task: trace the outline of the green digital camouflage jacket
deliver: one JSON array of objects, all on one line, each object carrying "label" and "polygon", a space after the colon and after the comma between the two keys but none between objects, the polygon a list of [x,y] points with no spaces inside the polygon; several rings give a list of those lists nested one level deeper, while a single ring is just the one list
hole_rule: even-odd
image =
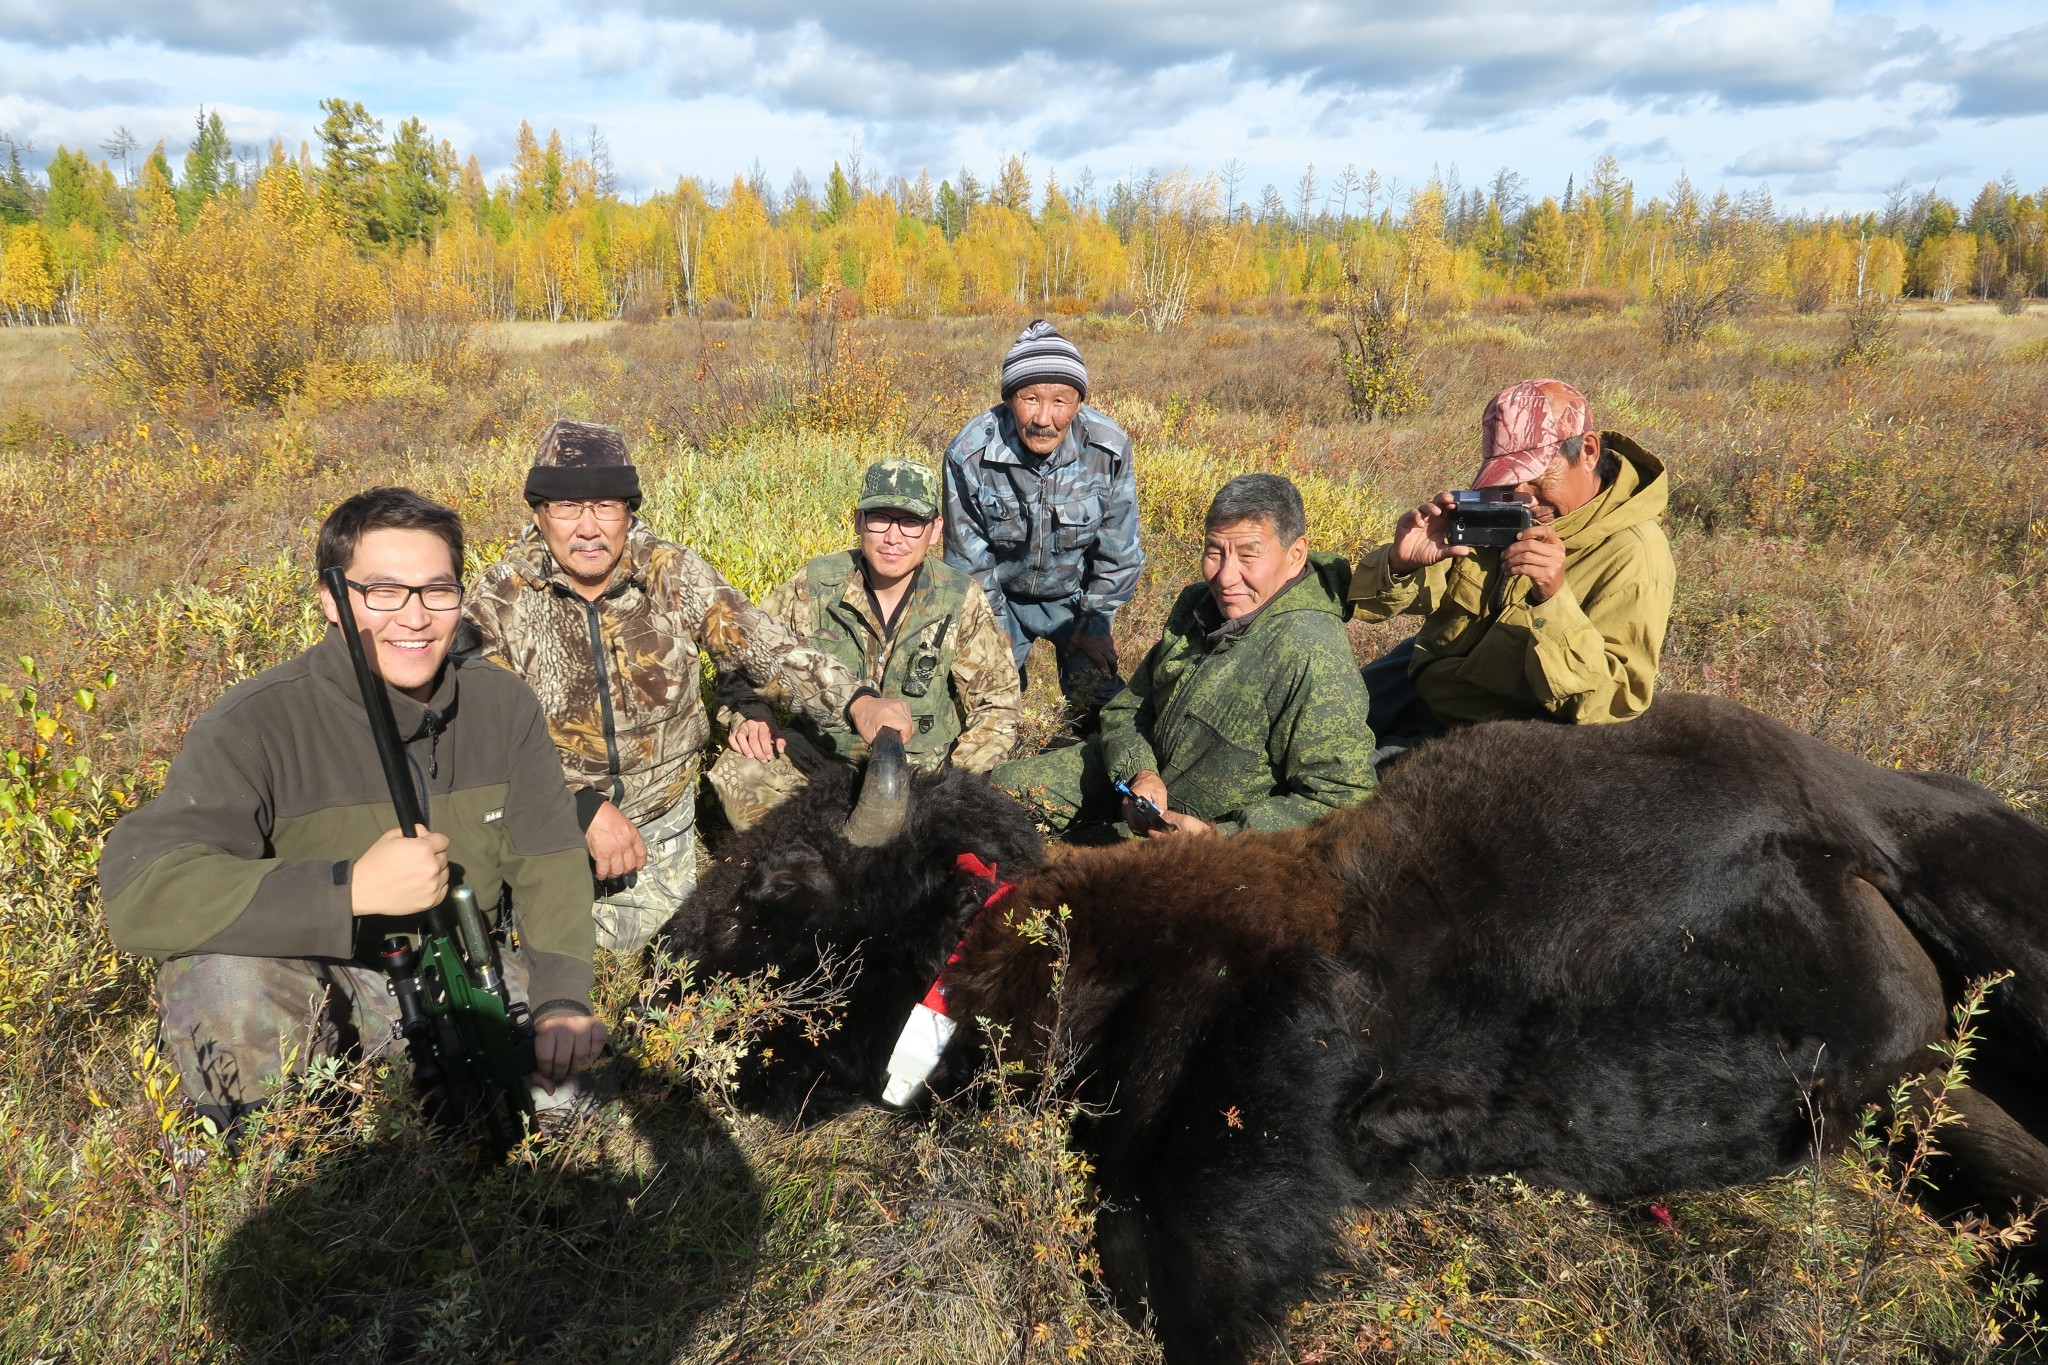
[{"label": "green digital camouflage jacket", "polygon": [[1590,502],[1552,523],[1566,550],[1566,587],[1539,605],[1528,600],[1529,578],[1502,573],[1498,549],[1447,560],[1410,575],[1395,575],[1389,566],[1390,545],[1364,555],[1351,582],[1348,597],[1365,620],[1407,614],[1424,616],[1409,671],[1418,692],[1444,724],[1457,725],[1503,718],[1550,719],[1584,724],[1621,721],[1642,713],[1651,701],[1675,586],[1675,565],[1659,521],[1667,507],[1669,482],[1661,462],[1624,436],[1602,432],[1602,448],[1622,458],[1617,477]]},{"label": "green digital camouflage jacket", "polygon": [[466,614],[482,635],[482,653],[524,678],[538,696],[583,819],[607,798],[638,825],[695,799],[699,762],[710,728],[700,691],[700,654],[708,654],[719,669],[742,673],[764,698],[821,726],[843,724],[862,681],[835,659],[812,648],[754,605],[693,550],[661,539],[636,519],[606,593],[589,603],[577,595],[533,526],[527,528],[471,596]]},{"label": "green digital camouflage jacket", "polygon": [[[855,550],[820,556],[762,600],[761,609],[818,650],[835,657],[887,697],[905,701],[917,726],[905,749],[912,765],[929,771],[946,763],[983,773],[1011,756],[1020,724],[1021,690],[1009,639],[975,580],[934,557],[925,560],[899,609],[893,631],[886,630],[868,593]],[[718,690],[719,720],[729,729],[745,718],[772,719],[772,709],[743,675],[721,672]],[[822,749],[850,759],[859,752],[859,737],[842,723],[822,730],[800,715],[794,725]]]},{"label": "green digital camouflage jacket", "polygon": [[1340,555],[1314,555],[1304,574],[1246,621],[1224,623],[1205,584],[1193,584],[1177,599],[1160,640],[1102,713],[1100,743],[1110,778],[1127,780],[1150,769],[1164,781],[1172,807],[1225,829],[1279,829],[1295,826],[1368,797],[1375,788],[1368,697],[1344,629],[1342,598],[1349,567]]}]

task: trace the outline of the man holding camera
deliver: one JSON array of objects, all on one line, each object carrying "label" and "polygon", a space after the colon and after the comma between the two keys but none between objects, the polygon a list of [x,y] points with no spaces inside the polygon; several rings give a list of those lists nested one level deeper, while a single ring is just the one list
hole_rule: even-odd
[{"label": "man holding camera", "polygon": [[[1649,706],[1676,582],[1673,559],[1659,520],[1667,508],[1668,484],[1662,462],[1619,433],[1593,431],[1585,396],[1559,380],[1524,380],[1494,396],[1482,416],[1482,463],[1472,487],[1486,498],[1443,492],[1401,518],[1393,541],[1366,554],[1357,565],[1347,597],[1364,620],[1404,614],[1425,617],[1421,631],[1363,670],[1373,703],[1371,725],[1387,753],[1455,726],[1502,718],[1538,718],[1570,723],[1601,723],[1631,719]],[[1497,524],[1518,505],[1528,511],[1527,526],[1489,534],[1479,527]]]}]

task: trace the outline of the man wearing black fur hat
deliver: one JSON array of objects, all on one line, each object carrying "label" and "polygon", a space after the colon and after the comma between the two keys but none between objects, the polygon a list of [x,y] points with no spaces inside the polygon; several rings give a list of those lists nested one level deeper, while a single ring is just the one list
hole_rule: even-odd
[{"label": "man wearing black fur hat", "polygon": [[485,576],[467,608],[487,656],[525,679],[542,702],[585,833],[599,892],[594,909],[598,945],[618,951],[637,951],[685,898],[695,883],[695,810],[700,756],[710,733],[700,691],[700,653],[709,653],[722,672],[743,675],[760,696],[823,727],[851,728],[869,743],[883,727],[910,736],[913,723],[903,702],[886,700],[838,661],[815,649],[754,606],[693,550],[658,538],[636,515],[642,491],[619,430],[591,423],[558,420],[545,432],[524,489],[534,521]]},{"label": "man wearing black fur hat", "polygon": [[949,446],[945,459],[945,562],[975,577],[1009,636],[1021,676],[1033,639],[1049,639],[1056,650],[1062,691],[1076,710],[1091,714],[1123,688],[1111,631],[1115,611],[1131,599],[1142,566],[1131,447],[1128,435],[1105,414],[1086,404],[1090,380],[1077,348],[1042,319],[1025,328],[1004,358],[999,381],[1002,402],[969,421]]}]

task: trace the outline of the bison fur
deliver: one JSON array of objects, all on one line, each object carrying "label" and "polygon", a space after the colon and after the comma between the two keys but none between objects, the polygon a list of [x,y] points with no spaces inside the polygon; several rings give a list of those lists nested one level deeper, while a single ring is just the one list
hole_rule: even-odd
[{"label": "bison fur", "polygon": [[[874,1099],[895,1034],[958,940],[962,954],[945,978],[954,1017],[998,1021],[1029,1046],[1059,1024],[1087,1109],[1074,1136],[1099,1173],[1098,1243],[1106,1280],[1127,1304],[1150,1309],[1171,1361],[1236,1361],[1267,1339],[1328,1266],[1346,1210],[1401,1201],[1418,1179],[1507,1173],[1612,1201],[1744,1182],[1788,1170],[1810,1156],[1816,1135],[1841,1140],[1897,1080],[1929,1070],[1951,1008],[1972,978],[2012,971],[1990,999],[1977,1088],[1960,1099],[1967,1126],[1946,1131],[1949,1200],[1994,1209],[2048,1197],[2048,1157],[2033,1104],[2048,1076],[2048,832],[1977,786],[1949,777],[1882,770],[1727,701],[1672,695],[1628,725],[1485,724],[1424,746],[1396,769],[1376,799],[1290,833],[1125,844],[1048,861],[1022,811],[978,779],[954,772],[914,780],[908,829],[883,848],[854,848],[837,833],[855,795],[850,780],[825,778],[735,841],[664,932],[665,950],[722,971],[806,967],[825,946],[861,954],[846,1027],[813,1047],[781,1046],[763,1097],[787,1110],[813,1094]],[[1055,1002],[1053,950],[1018,927],[1023,911],[1068,905],[1068,966]],[[978,916],[990,886],[956,869],[959,853],[971,851],[1021,883]],[[974,1070],[976,1037],[964,1029],[936,1080],[943,1089]]]}]

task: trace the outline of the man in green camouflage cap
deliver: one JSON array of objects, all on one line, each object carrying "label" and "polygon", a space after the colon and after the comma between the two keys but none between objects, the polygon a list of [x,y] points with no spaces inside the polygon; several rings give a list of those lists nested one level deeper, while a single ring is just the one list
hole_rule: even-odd
[{"label": "man in green camouflage cap", "polygon": [[[762,610],[909,711],[914,725],[905,748],[911,765],[930,771],[948,763],[973,771],[987,771],[1008,757],[1017,736],[1022,695],[1009,640],[976,582],[932,553],[943,537],[938,474],[925,465],[901,459],[879,462],[867,470],[853,517],[857,547],[814,558],[797,575],[762,599]],[[821,726],[802,713],[778,723],[774,708],[740,674],[720,673],[717,713],[729,732],[729,745],[708,774],[734,827],[746,829],[828,763],[852,761],[863,751],[860,737],[843,726]]]}]

